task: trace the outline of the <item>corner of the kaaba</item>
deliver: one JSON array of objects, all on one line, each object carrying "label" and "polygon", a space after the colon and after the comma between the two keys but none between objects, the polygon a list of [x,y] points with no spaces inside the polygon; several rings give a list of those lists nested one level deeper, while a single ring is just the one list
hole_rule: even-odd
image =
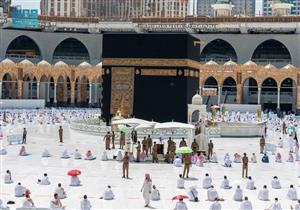
[{"label": "corner of the kaaba", "polygon": [[[116,33],[112,34],[106,33],[103,38],[103,62],[104,72],[110,72],[108,75],[104,74],[103,83],[104,83],[103,114],[105,118],[110,117],[116,113],[116,111],[122,107],[122,114],[125,116],[133,116],[137,118],[162,122],[171,121],[187,122],[187,106],[191,101],[192,96],[196,93],[199,87],[199,71],[197,68],[190,66],[188,60],[197,60],[199,52],[199,48],[193,46],[196,39],[184,33],[173,34],[167,33],[158,33],[140,34],[136,33],[120,34]],[[121,105],[124,100],[125,104]]]}]

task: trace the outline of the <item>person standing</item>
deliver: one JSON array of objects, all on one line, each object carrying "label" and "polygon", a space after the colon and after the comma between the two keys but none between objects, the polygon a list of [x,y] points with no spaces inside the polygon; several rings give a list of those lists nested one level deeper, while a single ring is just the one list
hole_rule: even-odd
[{"label": "person standing", "polygon": [[112,149],[115,149],[115,134],[113,130],[112,132],[111,139],[112,145]]},{"label": "person standing", "polygon": [[131,133],[131,137],[134,144],[138,143],[137,142],[137,132],[134,128]]},{"label": "person standing", "polygon": [[173,142],[171,138],[170,136],[167,142],[167,146],[168,144],[167,148],[167,152],[171,153],[170,152],[170,147]]},{"label": "person standing", "polygon": [[286,129],[286,124],[283,120],[282,127],[282,132],[283,134],[287,134]]},{"label": "person standing", "polygon": [[260,154],[263,154],[264,152],[265,144],[266,144],[264,136],[261,136],[260,141]]},{"label": "person standing", "polygon": [[147,142],[147,140],[145,136],[144,139],[142,141],[142,151],[146,153],[147,157],[148,155]]},{"label": "person standing", "polygon": [[148,135],[147,140],[147,149],[149,154],[151,154],[152,153],[151,148],[152,150],[152,137],[151,139],[150,135]]},{"label": "person standing", "polygon": [[191,145],[191,149],[193,150],[193,154],[196,154],[199,150],[199,146],[197,142],[196,143],[196,139],[195,138]]},{"label": "person standing", "polygon": [[59,137],[60,143],[63,143],[63,130],[62,126],[60,126],[58,131],[59,133]]},{"label": "person standing", "polygon": [[136,157],[136,162],[140,162],[141,146],[140,141],[137,142],[138,144],[136,148],[137,152]]},{"label": "person standing", "polygon": [[189,175],[190,166],[192,162],[191,163],[191,158],[189,154],[184,154],[184,165],[183,177],[184,179],[186,173],[186,178],[189,178],[188,174]]},{"label": "person standing", "polygon": [[180,142],[179,147],[186,147],[187,145],[187,144],[184,138],[182,138],[182,140]]},{"label": "person standing", "polygon": [[158,163],[158,155],[157,157],[158,153],[158,148],[156,143],[155,141],[152,149],[152,160],[153,164],[154,162]]},{"label": "person standing", "polygon": [[26,128],[23,128],[23,135],[22,144],[26,144],[27,140],[27,132]]},{"label": "person standing", "polygon": [[212,140],[210,140],[210,142],[208,144],[208,159],[209,161],[213,153],[213,149],[214,145],[212,142]]},{"label": "person standing", "polygon": [[246,153],[244,153],[243,156],[242,160],[243,164],[242,169],[242,178],[246,177],[247,179],[248,175],[248,158]]},{"label": "person standing", "polygon": [[149,174],[145,174],[145,179],[143,185],[141,189],[141,192],[143,192],[143,197],[145,201],[145,206],[143,207],[149,207],[150,201],[150,197],[152,185],[152,181]]},{"label": "person standing", "polygon": [[105,145],[105,149],[107,150],[111,150],[110,149],[111,136],[110,132],[106,132],[108,133],[104,136]]},{"label": "person standing", "polygon": [[171,143],[169,150],[169,162],[172,163],[173,163],[175,155],[176,149],[176,145],[174,141],[173,143]]},{"label": "person standing", "polygon": [[129,156],[128,152],[125,152],[125,154],[123,160],[123,177],[124,179],[126,174],[126,178],[130,178],[128,176],[129,171],[128,173],[129,169]]},{"label": "person standing", "polygon": [[121,131],[120,136],[120,149],[124,149],[123,148],[125,144],[125,132]]}]

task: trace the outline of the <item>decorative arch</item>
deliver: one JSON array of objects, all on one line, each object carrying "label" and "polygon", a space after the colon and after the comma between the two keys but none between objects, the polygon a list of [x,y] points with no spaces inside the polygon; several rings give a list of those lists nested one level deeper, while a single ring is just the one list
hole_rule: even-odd
[{"label": "decorative arch", "polygon": [[18,94],[18,87],[17,79],[15,75],[10,73],[5,73],[2,78],[2,89],[1,96],[2,94],[2,99],[16,99]]},{"label": "decorative arch", "polygon": [[247,77],[243,82],[243,92],[242,96],[243,96],[242,102],[245,104],[257,104],[258,102],[258,83],[256,79],[252,77]]},{"label": "decorative arch", "polygon": [[86,61],[86,62],[90,62],[90,56],[87,48],[80,40],[73,38],[67,38],[60,42],[56,47],[53,54],[53,60],[62,60],[68,62],[68,60],[74,60],[79,62]]},{"label": "decorative arch", "polygon": [[284,79],[283,79],[280,84],[280,110],[283,111],[289,112],[290,111],[295,110],[297,102],[297,94],[296,83],[292,78],[288,77]]},{"label": "decorative arch", "polygon": [[236,51],[231,44],[226,41],[222,39],[215,39],[207,44],[203,49],[200,56],[200,60],[202,61],[206,61],[213,60],[218,62],[223,63],[230,60],[237,62],[237,55]]},{"label": "decorative arch", "polygon": [[222,85],[222,95],[223,99],[222,101],[224,104],[229,103],[236,103],[237,85],[235,80],[230,76],[226,78],[225,78]]},{"label": "decorative arch", "polygon": [[216,79],[212,76],[211,76],[207,78],[204,83],[204,87],[207,88],[212,87],[213,88],[217,88],[218,87],[218,83],[217,79]]},{"label": "decorative arch", "polygon": [[272,63],[276,65],[276,63],[281,63],[282,67],[284,65],[292,62],[291,55],[287,47],[281,42],[277,40],[273,39],[270,39],[263,42],[257,46],[252,55],[252,59],[254,62],[263,64]]},{"label": "decorative arch", "polygon": [[10,43],[6,51],[6,57],[19,58],[34,58],[41,59],[42,57],[40,48],[36,42],[31,38],[25,35],[20,35],[22,36],[19,36],[12,41]]}]

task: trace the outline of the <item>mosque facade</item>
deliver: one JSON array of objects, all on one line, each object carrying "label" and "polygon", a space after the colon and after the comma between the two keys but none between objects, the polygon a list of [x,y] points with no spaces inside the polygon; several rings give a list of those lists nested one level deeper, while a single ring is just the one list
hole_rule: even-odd
[{"label": "mosque facade", "polygon": [[[240,19],[229,17],[224,23],[212,24],[212,20],[197,18],[198,23],[186,19],[184,24],[178,19],[158,20],[149,19],[143,20],[133,20],[130,27],[125,24],[126,30],[116,23],[109,29],[101,29],[99,33],[63,32],[47,31],[43,30],[35,31],[0,29],[0,59],[0,93],[2,99],[45,99],[47,106],[58,106],[101,107],[103,115],[108,121],[122,106],[122,114],[126,116],[134,116],[150,120],[165,121],[173,120],[187,122],[187,105],[191,102],[192,96],[199,90],[203,98],[203,103],[209,106],[213,104],[261,104],[263,109],[300,112],[300,56],[300,39],[298,25],[300,21],[299,17],[280,17],[289,19],[285,22],[275,17]],[[267,26],[261,27],[261,21],[265,21]],[[225,21],[217,17],[214,21]]]}]

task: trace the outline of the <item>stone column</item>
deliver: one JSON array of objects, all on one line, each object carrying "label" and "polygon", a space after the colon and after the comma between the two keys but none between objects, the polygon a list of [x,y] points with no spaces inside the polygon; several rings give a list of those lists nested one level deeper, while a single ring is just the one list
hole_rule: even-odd
[{"label": "stone column", "polygon": [[23,87],[23,81],[22,80],[18,80],[17,88],[18,90],[18,94],[17,92],[18,96],[17,98],[20,99],[22,99]]},{"label": "stone column", "polygon": [[99,89],[98,91],[99,85],[100,84],[96,83],[94,85],[94,96],[95,94],[94,99],[94,103],[97,104],[98,102],[98,93]]},{"label": "stone column", "polygon": [[47,97],[46,102],[49,103],[50,101],[50,83],[48,80],[47,85],[47,94],[46,99]]},{"label": "stone column", "polygon": [[40,82],[37,82],[37,93],[36,91],[37,95],[36,97],[37,97],[38,100],[40,97],[40,93],[39,95],[40,91]]},{"label": "stone column", "polygon": [[92,84],[90,81],[89,86],[89,103],[91,106],[92,102]]},{"label": "stone column", "polygon": [[58,103],[57,102],[57,97],[56,99],[57,93],[56,94],[57,88],[57,84],[55,81],[54,86],[54,104]]},{"label": "stone column", "polygon": [[258,87],[258,95],[257,102],[258,100],[257,104],[260,105],[261,103],[261,87]]},{"label": "stone column", "polygon": [[31,79],[30,81],[30,97],[28,98],[32,99],[33,94],[32,91],[33,91],[32,87],[33,83]]},{"label": "stone column", "polygon": [[277,90],[277,111],[280,111],[280,87],[278,87]]},{"label": "stone column", "polygon": [[298,85],[296,90],[297,100],[296,109],[297,113],[300,113],[300,85]]},{"label": "stone column", "polygon": [[2,99],[2,82],[0,82],[0,99]]},{"label": "stone column", "polygon": [[237,86],[237,91],[236,102],[237,104],[241,104],[242,102],[242,97],[243,91],[242,86],[243,85],[239,84]]},{"label": "stone column", "polygon": [[220,85],[218,88],[218,106],[220,106],[221,100],[222,91],[222,87]]},{"label": "stone column", "polygon": [[71,105],[74,105],[75,101],[75,83],[73,80],[71,83]]}]

